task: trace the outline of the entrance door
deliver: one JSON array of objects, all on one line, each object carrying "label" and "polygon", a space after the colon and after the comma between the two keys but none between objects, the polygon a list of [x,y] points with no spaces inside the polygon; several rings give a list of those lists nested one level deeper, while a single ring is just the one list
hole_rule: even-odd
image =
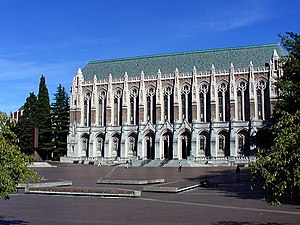
[{"label": "entrance door", "polygon": [[186,140],[187,139],[183,138],[182,143],[182,157],[183,159],[187,159],[187,145]]},{"label": "entrance door", "polygon": [[169,160],[173,159],[173,139],[171,135],[169,134],[167,134],[163,136],[163,148],[164,158]]},{"label": "entrance door", "polygon": [[154,135],[152,134],[150,134],[146,136],[146,143],[147,155],[147,159],[152,159],[152,161],[155,157],[154,139]]},{"label": "entrance door", "polygon": [[187,159],[190,156],[191,152],[191,136],[188,132],[184,133],[181,137],[181,141],[182,157],[183,159]]}]

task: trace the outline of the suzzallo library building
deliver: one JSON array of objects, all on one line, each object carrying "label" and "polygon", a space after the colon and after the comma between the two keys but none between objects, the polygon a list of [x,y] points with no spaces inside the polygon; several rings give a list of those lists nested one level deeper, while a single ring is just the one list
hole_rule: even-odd
[{"label": "suzzallo library building", "polygon": [[238,47],[135,57],[107,60],[91,61],[81,71],[80,67],[73,79],[70,97],[70,132],[68,136],[68,151],[66,157],[62,157],[62,161],[100,162],[105,163],[110,161],[119,162],[131,160],[145,166],[154,162],[159,166],[175,160],[186,161],[192,163],[227,164],[231,161],[235,163],[248,161],[255,157],[255,137],[257,130],[270,120],[276,99],[277,92],[275,85],[277,79],[282,73],[278,60],[287,53],[279,44],[263,45]]}]

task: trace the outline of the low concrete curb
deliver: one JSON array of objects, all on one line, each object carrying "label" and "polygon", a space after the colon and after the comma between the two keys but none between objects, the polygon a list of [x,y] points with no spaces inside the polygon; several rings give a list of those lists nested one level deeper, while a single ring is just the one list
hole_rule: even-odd
[{"label": "low concrete curb", "polygon": [[18,190],[19,189],[34,188],[51,187],[56,187],[67,186],[71,186],[73,184],[72,181],[52,181],[50,182],[46,182],[34,183],[22,184],[22,183],[17,185]]},{"label": "low concrete curb", "polygon": [[28,166],[28,167],[33,168],[37,168],[52,167],[56,167],[58,166],[54,166],[50,164],[47,162],[33,162],[33,163]]},{"label": "low concrete curb", "polygon": [[30,194],[34,194],[55,195],[60,195],[81,196],[85,196],[106,197],[140,197],[141,195],[141,191],[130,190],[124,189],[93,189],[91,190],[87,189],[71,188],[73,189],[55,188],[28,188],[28,189],[25,193]]},{"label": "low concrete curb", "polygon": [[201,186],[198,184],[193,184],[195,185],[184,186],[186,187],[170,186],[149,186],[143,187],[143,191],[148,192],[162,192],[173,193],[177,193],[191,189]]},{"label": "low concrete curb", "polygon": [[165,182],[165,179],[159,179],[141,180],[127,180],[109,179],[98,179],[97,182],[97,184],[113,184],[130,185],[137,185],[154,184],[161,183]]}]

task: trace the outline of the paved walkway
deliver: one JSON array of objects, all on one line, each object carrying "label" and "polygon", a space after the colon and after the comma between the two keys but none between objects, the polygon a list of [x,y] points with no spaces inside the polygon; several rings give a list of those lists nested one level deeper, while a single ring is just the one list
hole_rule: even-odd
[{"label": "paved walkway", "polygon": [[[271,206],[266,203],[258,190],[251,190],[249,184],[250,174],[248,168],[241,168],[241,180],[238,184],[235,179],[235,168],[227,167],[183,168],[183,172],[177,172],[177,168],[138,168],[110,167],[106,166],[98,167],[92,165],[64,164],[56,163],[57,167],[45,168],[35,168],[45,179],[51,181],[64,179],[72,181],[75,188],[116,187],[142,191],[142,197],[134,198],[109,198],[66,196],[30,195],[21,193],[12,195],[10,200],[0,200],[0,224],[34,224],[38,225],[91,224],[104,224],[108,225],[117,224],[200,224],[223,225],[266,225],[299,224],[300,218],[300,207],[292,205]],[[180,181],[196,182],[200,180],[208,179],[211,184],[207,187],[200,187],[178,193],[167,193],[143,192],[143,188],[149,185],[96,184],[99,178],[108,179],[148,180],[161,178],[165,180],[165,184],[171,185]]]}]

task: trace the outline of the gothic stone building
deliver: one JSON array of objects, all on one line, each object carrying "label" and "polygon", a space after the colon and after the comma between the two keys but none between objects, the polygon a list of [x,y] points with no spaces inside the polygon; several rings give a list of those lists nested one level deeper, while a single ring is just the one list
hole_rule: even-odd
[{"label": "gothic stone building", "polygon": [[255,155],[255,145],[252,140],[256,132],[263,124],[269,120],[276,100],[276,93],[275,82],[282,72],[278,64],[279,58],[287,53],[278,44],[262,45],[187,52],[107,60],[93,61],[88,63],[83,69],[79,69],[73,80],[70,97],[70,133],[68,137],[68,149],[67,158],[72,159],[81,158],[93,160],[161,159],[185,159],[194,161],[208,159],[235,159]]}]

